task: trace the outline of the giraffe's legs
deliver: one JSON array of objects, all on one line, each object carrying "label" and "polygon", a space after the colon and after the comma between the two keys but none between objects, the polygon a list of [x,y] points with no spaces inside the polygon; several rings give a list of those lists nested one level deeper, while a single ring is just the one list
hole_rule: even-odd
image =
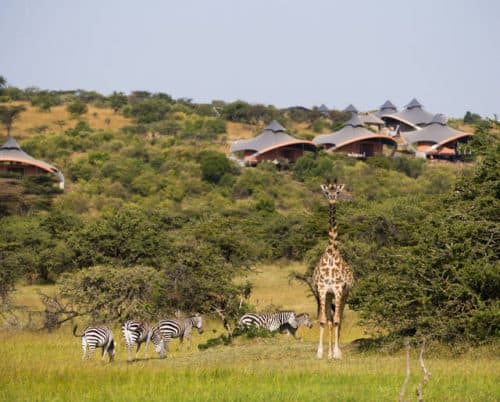
[{"label": "giraffe's legs", "polygon": [[345,305],[344,300],[345,302],[345,297],[341,292],[337,292],[335,296],[335,303],[334,326],[334,337],[335,341],[333,355],[333,359],[342,359],[342,354],[340,348],[340,334],[341,322],[343,311]]},{"label": "giraffe's legs", "polygon": [[319,296],[320,307],[319,312],[320,334],[319,339],[319,343],[317,351],[317,359],[321,359],[323,355],[323,344],[324,326],[326,322],[326,313],[325,308],[326,296],[326,292],[322,292]]},{"label": "giraffe's legs", "polygon": [[333,339],[333,325],[332,321],[329,320],[328,323],[329,334],[328,343],[328,359],[332,359],[333,355],[332,349]]}]

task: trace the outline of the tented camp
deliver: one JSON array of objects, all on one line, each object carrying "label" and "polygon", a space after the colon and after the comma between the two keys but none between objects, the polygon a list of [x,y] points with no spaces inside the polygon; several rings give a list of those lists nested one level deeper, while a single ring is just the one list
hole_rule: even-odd
[{"label": "tented camp", "polygon": [[51,174],[55,176],[59,182],[59,188],[64,190],[64,176],[57,168],[43,161],[35,159],[22,150],[16,141],[10,136],[5,143],[0,148],[0,174],[11,173],[27,176],[32,176],[46,174]]},{"label": "tented camp", "polygon": [[424,128],[410,132],[403,133],[402,137],[409,147],[418,157],[429,158],[433,158],[454,159],[459,155],[458,144],[468,141],[474,134],[460,131],[452,128],[447,125],[447,118],[441,114],[436,114],[428,125]]},{"label": "tented camp", "polygon": [[313,142],[294,138],[285,132],[285,128],[276,121],[272,121],[264,130],[261,134],[252,139],[235,141],[230,148],[230,154],[243,164],[253,166],[262,161],[271,161],[277,163],[281,160],[286,160],[290,162],[294,162],[303,155],[304,151],[317,151]]},{"label": "tented camp", "polygon": [[379,131],[385,126],[385,122],[374,114],[370,113],[361,113],[358,115],[363,124],[364,125]]},{"label": "tented camp", "polygon": [[384,104],[380,106],[380,108],[375,114],[375,116],[379,117],[379,118],[384,115],[388,115],[390,114],[397,113],[397,107],[389,100],[387,100]]},{"label": "tented camp", "polygon": [[381,133],[375,133],[365,128],[360,118],[357,114],[353,114],[350,120],[346,122],[343,128],[335,133],[319,135],[312,141],[319,147],[323,147],[330,152],[341,152],[346,153],[351,156],[362,158],[378,154],[382,154],[383,150],[383,144],[392,147],[392,151],[395,151],[397,143],[389,136]]},{"label": "tented camp", "polygon": [[423,105],[421,104],[414,98],[406,107],[403,111],[392,113],[387,113],[380,115],[380,118],[385,121],[387,126],[393,128],[399,126],[399,131],[405,132],[406,131],[411,131],[425,126],[430,123],[434,115],[423,109]]}]

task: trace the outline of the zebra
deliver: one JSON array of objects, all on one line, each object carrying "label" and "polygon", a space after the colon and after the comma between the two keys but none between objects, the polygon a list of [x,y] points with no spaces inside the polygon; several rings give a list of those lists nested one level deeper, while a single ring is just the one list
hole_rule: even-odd
[{"label": "zebra", "polygon": [[260,328],[265,328],[270,331],[273,332],[279,329],[283,325],[287,324],[291,327],[295,329],[298,327],[295,312],[291,311],[278,311],[280,312],[266,313],[249,313],[245,314],[239,319],[238,323],[238,327],[243,328],[254,326]]},{"label": "zebra", "polygon": [[104,360],[106,352],[108,353],[110,362],[113,361],[116,351],[116,342],[114,341],[112,332],[108,327],[102,326],[92,326],[86,327],[80,335],[76,334],[77,328],[77,324],[73,328],[73,335],[76,337],[81,337],[82,341],[82,361],[84,361],[88,346],[88,359],[90,360],[96,348],[102,348],[102,360]]},{"label": "zebra", "polygon": [[180,342],[181,346],[185,338],[188,342],[188,351],[191,347],[191,334],[193,327],[197,329],[200,334],[203,333],[203,327],[202,318],[199,314],[195,314],[197,315],[182,319],[167,319],[159,321],[158,327],[160,332],[165,340],[167,347],[172,338],[179,338]]},{"label": "zebra", "polygon": [[139,351],[142,343],[146,342],[145,349],[145,358],[147,358],[147,349],[150,341],[152,341],[155,346],[155,351],[160,354],[160,358],[165,358],[165,347],[163,338],[157,327],[152,327],[144,321],[132,320],[128,320],[122,327],[123,334],[128,351],[128,361],[131,361],[131,353],[135,343],[137,346],[135,360],[137,360]]},{"label": "zebra", "polygon": [[303,325],[309,328],[312,328],[313,324],[308,313],[302,313],[298,315],[297,314],[296,319],[297,327],[295,328],[290,325],[291,324],[286,323],[282,325],[281,325],[279,329],[282,334],[286,333],[290,335],[291,334],[294,338],[300,340],[301,338],[296,337],[296,333],[298,329],[301,325]]}]

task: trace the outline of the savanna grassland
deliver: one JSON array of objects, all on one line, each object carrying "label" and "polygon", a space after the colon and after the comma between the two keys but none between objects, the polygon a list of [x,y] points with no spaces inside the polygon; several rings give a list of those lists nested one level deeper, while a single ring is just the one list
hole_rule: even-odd
[{"label": "savanna grassland", "polygon": [[[169,357],[159,360],[150,346],[148,359],[141,353],[138,361],[127,364],[125,351],[118,326],[114,331],[118,338],[117,358],[113,363],[101,362],[98,352],[91,361],[82,362],[79,339],[72,336],[69,324],[52,333],[42,332],[0,331],[0,399],[7,401],[29,400],[46,401],[104,400],[123,401],[147,400],[174,401],[386,401],[397,400],[405,375],[405,353],[361,352],[349,343],[363,334],[356,322],[356,316],[348,311],[343,331],[344,359],[340,361],[317,360],[315,354],[318,331],[317,324],[311,329],[301,328],[297,334],[304,338],[301,342],[283,334],[270,338],[238,338],[234,345],[216,347],[201,351],[196,346],[221,333],[223,328],[213,315],[206,326],[204,334],[193,334],[193,348],[189,352],[185,345],[178,351],[178,340],[171,344]],[[497,352],[491,347],[474,349],[457,356],[439,346],[431,346],[424,358],[432,377],[424,389],[425,401],[498,401],[500,368]],[[306,296],[306,288],[296,282],[288,283],[288,272],[300,266],[261,266],[254,275],[255,285],[253,300],[258,304],[290,305],[298,311],[314,312],[314,301]],[[406,396],[411,401],[421,376],[417,350],[412,350],[411,376]],[[18,302],[35,303],[37,299],[30,297],[38,286],[24,287],[15,295]]]},{"label": "savanna grassland", "polygon": [[[0,141],[9,132],[29,155],[58,167],[65,175],[65,191],[58,190],[50,176],[24,177],[14,171],[0,175],[0,401],[30,400],[307,401],[396,401],[406,372],[404,340],[411,340],[411,376],[405,396],[412,401],[421,375],[417,356],[422,339],[428,339],[424,362],[432,375],[424,390],[425,401],[497,401],[500,394],[498,342],[500,323],[500,277],[498,267],[500,220],[500,122],[471,113],[449,124],[476,133],[468,144],[460,144],[460,160],[454,162],[418,160],[403,149],[363,160],[322,151],[307,153],[296,162],[264,163],[255,168],[244,168],[227,157],[231,141],[256,135],[275,118],[295,137],[310,140],[317,134],[338,130],[350,114],[332,109],[326,117],[316,108],[277,108],[271,105],[255,105],[240,101],[197,104],[188,99],[143,91],[105,96],[92,91],[51,91],[10,87],[0,79]],[[290,309],[316,316],[316,306],[307,283],[328,239],[329,209],[319,186],[334,177],[347,185],[337,206],[338,248],[356,276],[342,327],[343,360],[333,362],[315,357],[318,328],[298,330],[301,341],[282,335],[270,337],[237,337],[232,344],[213,346],[226,334],[218,314],[223,314],[232,325],[244,312]],[[167,359],[159,360],[150,349],[149,358],[127,363],[119,326],[127,318],[155,319],[173,316],[178,310],[186,314],[201,312],[205,318],[205,333],[193,335],[193,348],[177,350],[178,341],[173,342]],[[98,361],[81,362],[80,340],[71,334],[71,324],[107,323],[112,327],[118,342],[117,360],[112,363]]]}]

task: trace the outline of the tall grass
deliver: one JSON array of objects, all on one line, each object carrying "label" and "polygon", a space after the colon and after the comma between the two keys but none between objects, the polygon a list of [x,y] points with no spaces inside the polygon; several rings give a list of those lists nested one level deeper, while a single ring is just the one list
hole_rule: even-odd
[{"label": "tall grass", "polygon": [[[126,353],[121,342],[116,361],[112,363],[101,362],[97,353],[91,361],[81,362],[79,339],[71,336],[69,326],[54,333],[0,332],[0,401],[20,400],[61,401],[72,400],[136,400],[143,399],[155,401],[313,401],[331,400],[348,401],[377,401],[396,400],[405,373],[405,359],[403,354],[385,355],[374,353],[362,354],[353,350],[346,351],[344,360],[337,362],[314,359],[315,342],[301,342],[285,337],[240,341],[237,345],[213,348],[202,352],[196,349],[177,351],[175,342],[167,359],[159,360],[150,349],[150,358],[131,363],[126,363]],[[426,401],[496,401],[500,391],[498,361],[485,352],[478,356],[469,355],[458,358],[428,358],[426,363],[433,376],[425,389]],[[412,377],[407,390],[410,396],[416,388],[420,375],[416,351],[412,355]],[[200,337],[196,337],[195,344],[204,340]],[[208,332],[216,327],[212,323]]]},{"label": "tall grass", "polygon": [[[0,331],[0,401],[133,401],[137,400],[166,401],[396,401],[405,375],[405,357],[403,353],[392,355],[380,352],[361,353],[346,344],[362,334],[353,312],[346,314],[346,325],[343,329],[344,359],[340,361],[316,360],[315,354],[318,329],[300,329],[298,335],[304,337],[302,342],[286,336],[250,339],[240,338],[231,346],[220,346],[201,351],[196,346],[223,333],[223,328],[215,318],[207,321],[204,335],[193,334],[193,348],[178,350],[177,340],[170,345],[168,357],[160,361],[150,347],[148,360],[141,352],[139,361],[127,364],[125,351],[118,326],[113,329],[118,342],[116,362],[100,362],[100,353],[96,353],[91,361],[81,362],[80,339],[72,336],[70,324],[53,333],[18,331]],[[453,357],[448,353],[443,356],[440,350],[429,351],[426,364],[432,376],[424,391],[426,401],[496,401],[500,393],[500,367],[495,349],[491,347],[471,351],[459,357]],[[250,278],[256,286],[251,300],[260,310],[271,304],[315,314],[314,300],[306,297],[306,289],[300,284],[288,281],[289,271],[305,269],[301,265],[260,266]],[[407,388],[408,400],[414,400],[414,392],[421,377],[416,350],[412,352],[412,376]],[[16,302],[36,308],[39,304],[33,294],[38,286],[20,288],[14,298]],[[44,286],[43,291],[50,292],[51,288]]]}]

